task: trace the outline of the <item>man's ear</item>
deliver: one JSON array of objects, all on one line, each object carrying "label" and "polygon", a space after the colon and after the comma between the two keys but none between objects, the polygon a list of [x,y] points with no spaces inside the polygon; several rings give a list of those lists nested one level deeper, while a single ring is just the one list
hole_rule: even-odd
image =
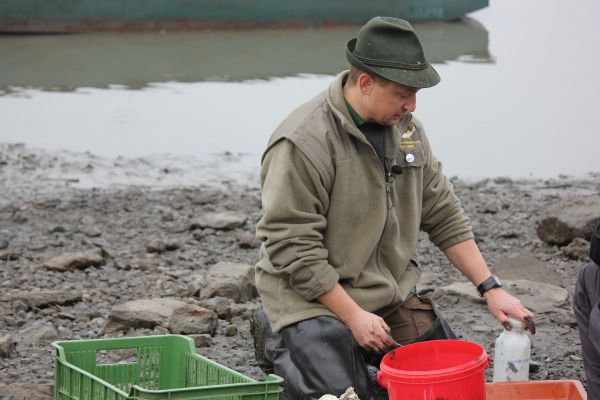
[{"label": "man's ear", "polygon": [[372,92],[375,82],[374,78],[370,76],[371,75],[365,73],[361,73],[357,79],[357,83],[362,95],[370,95]]}]

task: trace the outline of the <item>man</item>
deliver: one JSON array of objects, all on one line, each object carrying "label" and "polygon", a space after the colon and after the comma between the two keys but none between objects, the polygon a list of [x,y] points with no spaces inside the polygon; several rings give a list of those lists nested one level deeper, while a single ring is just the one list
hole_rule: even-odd
[{"label": "man", "polygon": [[273,364],[276,373],[284,377],[286,390],[293,399],[317,398],[326,393],[339,395],[352,385],[361,399],[369,398],[367,363],[397,345],[423,340],[454,337],[444,320],[437,316],[431,302],[415,295],[414,288],[421,274],[418,264],[411,258],[417,245],[419,229],[426,231],[434,244],[444,251],[449,260],[478,287],[490,310],[503,323],[509,314],[520,319],[532,315],[519,301],[500,288],[500,282],[491,275],[474,241],[472,232],[449,182],[442,173],[440,163],[433,155],[421,123],[412,116],[418,90],[439,83],[439,75],[426,60],[419,40],[409,22],[393,18],[377,17],[369,21],[347,45],[346,54],[352,69],[339,75],[326,91],[293,111],[275,131],[263,156],[261,182],[264,215],[257,226],[257,234],[263,241],[260,260],[256,267],[256,284],[273,331],[267,342],[266,356]]},{"label": "man", "polygon": [[590,256],[593,262],[583,268],[577,280],[573,301],[573,307],[580,335],[587,383],[588,399],[593,400],[600,400],[600,266],[600,220],[594,229],[590,242]]}]

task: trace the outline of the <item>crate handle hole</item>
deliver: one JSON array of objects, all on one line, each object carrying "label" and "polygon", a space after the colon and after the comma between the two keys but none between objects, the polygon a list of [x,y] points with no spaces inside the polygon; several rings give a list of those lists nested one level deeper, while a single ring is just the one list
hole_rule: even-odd
[{"label": "crate handle hole", "polygon": [[98,350],[96,353],[96,366],[105,365],[124,364],[128,364],[137,363],[137,348],[133,347],[133,348],[114,349],[106,350]]}]

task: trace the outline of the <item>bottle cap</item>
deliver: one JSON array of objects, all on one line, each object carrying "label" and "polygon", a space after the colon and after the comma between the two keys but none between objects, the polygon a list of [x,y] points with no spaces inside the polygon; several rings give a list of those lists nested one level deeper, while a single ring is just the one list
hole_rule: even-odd
[{"label": "bottle cap", "polygon": [[508,320],[513,328],[519,329],[523,330],[525,326],[523,321],[517,319],[513,317],[509,316],[508,319]]}]

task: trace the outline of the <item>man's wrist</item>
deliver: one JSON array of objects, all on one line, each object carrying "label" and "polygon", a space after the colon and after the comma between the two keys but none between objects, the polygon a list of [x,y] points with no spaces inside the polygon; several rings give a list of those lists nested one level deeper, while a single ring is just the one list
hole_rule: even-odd
[{"label": "man's wrist", "polygon": [[500,287],[495,287],[497,288],[493,288],[485,292],[483,296],[481,296],[486,302],[492,297],[496,294],[496,292],[500,291],[503,289]]}]

